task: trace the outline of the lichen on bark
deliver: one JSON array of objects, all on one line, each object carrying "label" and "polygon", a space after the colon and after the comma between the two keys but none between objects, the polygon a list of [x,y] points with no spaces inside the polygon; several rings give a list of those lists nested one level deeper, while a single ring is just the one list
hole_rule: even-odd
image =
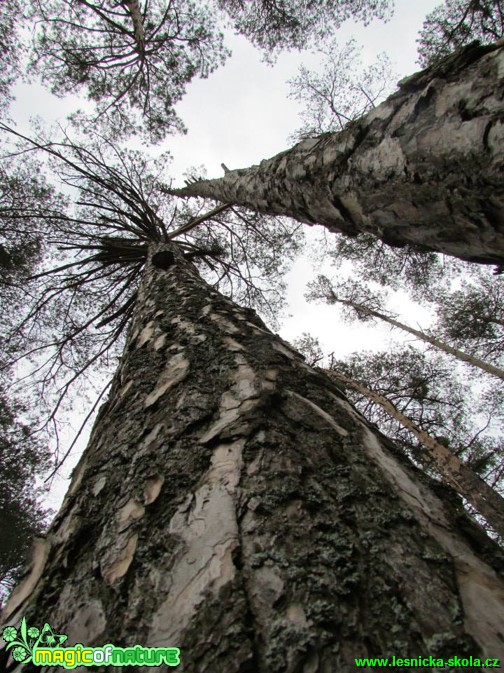
[{"label": "lichen on bark", "polygon": [[328,377],[308,366],[291,346],[269,331],[260,319],[210,288],[173,245],[175,263],[166,270],[147,264],[121,362],[63,505],[50,530],[33,579],[14,594],[5,614],[6,623],[17,623],[24,613],[29,622],[45,623],[69,635],[69,643],[181,647],[184,673],[210,671],[273,673],[354,671],[354,657],[413,654],[502,656],[504,614],[502,572],[504,561],[497,547],[474,526],[459,527],[466,518],[456,497],[443,495],[427,476],[420,474],[394,446],[369,425]]}]

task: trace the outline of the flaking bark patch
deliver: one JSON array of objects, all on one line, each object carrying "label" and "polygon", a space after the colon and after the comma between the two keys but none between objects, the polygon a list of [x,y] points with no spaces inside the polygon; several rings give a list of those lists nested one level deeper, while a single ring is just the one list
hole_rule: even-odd
[{"label": "flaking bark patch", "polygon": [[[42,568],[21,590],[22,602],[12,599],[5,612],[7,623],[25,614],[29,623],[46,623],[63,633],[70,627],[93,641],[86,644],[152,645],[181,647],[183,673],[214,671],[265,673],[355,671],[354,658],[412,652],[419,656],[502,656],[502,554],[466,516],[457,498],[419,472],[353,408],[330,378],[311,368],[257,318],[208,287],[176,251],[176,264],[165,271],[147,266],[121,364],[111,386],[109,399],[100,411],[88,447],[76,471],[69,494],[49,533]],[[137,349],[138,335],[153,321],[150,339]],[[165,347],[157,351],[152,347],[158,334],[167,334]],[[156,401],[146,406],[144,401],[155,392]],[[129,380],[134,384],[120,397]]]},{"label": "flaking bark patch", "polygon": [[123,577],[127,572],[134,557],[137,546],[138,536],[134,534],[130,536],[122,535],[115,544],[115,548],[111,558],[105,558],[102,563],[101,574],[107,584],[113,585],[115,581]]},{"label": "flaking bark patch", "polygon": [[241,455],[243,439],[233,443],[217,447],[213,454],[211,467],[197,491],[189,496],[187,501],[181,504],[169,523],[169,532],[182,541],[182,546],[172,567],[168,594],[153,616],[148,639],[149,646],[164,646],[168,642],[173,646],[178,643],[186,627],[195,614],[207,591],[217,594],[220,588],[233,581],[236,570],[231,554],[238,545],[238,528],[235,491],[239,482],[242,465]]},{"label": "flaking bark patch", "polygon": [[[502,74],[504,70],[504,46],[501,41],[491,46],[468,45],[433,69],[429,68],[401,82],[399,90],[365,116],[348,124],[343,131],[301,141],[292,148],[249,168],[229,171],[220,179],[198,181],[171,193],[180,196],[198,196],[244,206],[258,212],[291,217],[302,223],[324,225],[331,231],[353,236],[370,233],[392,246],[414,245],[471,261],[487,264],[504,263],[504,192],[502,176],[504,157]],[[490,200],[496,205],[490,210],[485,206]]]},{"label": "flaking bark patch", "polygon": [[156,476],[146,479],[146,480],[143,486],[144,496],[144,502],[147,506],[151,504],[156,500],[160,493],[164,480],[163,476]]},{"label": "flaking bark patch", "polygon": [[164,370],[158,380],[155,389],[145,398],[144,407],[147,408],[156,403],[160,397],[164,395],[171,387],[183,381],[187,374],[189,365],[189,361],[185,358],[183,353],[176,353],[167,363]]}]

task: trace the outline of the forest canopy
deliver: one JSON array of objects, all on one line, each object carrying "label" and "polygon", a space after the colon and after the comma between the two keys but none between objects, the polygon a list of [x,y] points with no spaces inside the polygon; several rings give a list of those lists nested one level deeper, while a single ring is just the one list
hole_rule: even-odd
[{"label": "forest canopy", "polygon": [[[300,128],[290,131],[290,141],[325,142],[329,136],[353,129],[397,89],[393,65],[384,52],[363,65],[356,40],[340,41],[336,31],[350,19],[365,25],[393,17],[393,3],[386,0],[306,1],[252,1],[130,0],[59,0],[41,1],[5,0],[0,5],[0,134],[0,281],[1,319],[0,424],[1,461],[0,504],[9,528],[23,532],[2,557],[0,580],[10,589],[26,556],[29,536],[42,533],[47,519],[39,481],[57,472],[105,397],[125,343],[125,335],[138,300],[138,289],[154,245],[173,245],[211,286],[279,330],[285,305],[286,275],[304,248],[306,223],[212,198],[181,199],[173,188],[171,138],[188,130],[176,107],[198,78],[206,79],[233,57],[225,42],[230,30],[247,39],[270,65],[286,50],[310,50],[317,55],[318,67],[303,65],[289,77],[290,98],[300,104]],[[309,333],[298,343],[309,361],[316,351],[315,365],[355,381],[382,396],[498,492],[502,492],[503,446],[498,424],[503,394],[493,378],[501,373],[503,336],[502,276],[436,252],[429,245],[388,242],[367,233],[310,237],[314,262],[310,299],[332,305],[336,322],[375,323],[383,317],[407,323],[392,306],[402,292],[408,299],[407,313],[427,312],[425,339],[389,341],[384,350],[337,355],[338,335],[322,349]],[[504,21],[501,1],[448,0],[428,14],[419,35],[419,63],[429,71],[459,49],[471,59],[475,40],[487,46],[502,38]],[[51,128],[39,119],[29,130],[12,119],[13,89],[21,82],[41,84],[59,99],[76,100],[72,115]],[[352,402],[418,465],[439,480],[443,471],[428,461],[421,441],[375,402],[340,381]],[[76,408],[85,408],[80,429],[60,443],[62,429]],[[187,188],[206,179],[206,168],[197,165],[186,172]],[[338,278],[317,273],[324,262]],[[172,264],[170,256],[157,259],[161,269]],[[346,216],[353,208],[341,201],[337,205]],[[492,218],[499,208],[492,201],[486,210]],[[13,459],[24,466],[14,479]],[[447,346],[433,353],[433,339]],[[140,139],[149,149],[137,149]],[[165,142],[162,152],[152,146]]]}]

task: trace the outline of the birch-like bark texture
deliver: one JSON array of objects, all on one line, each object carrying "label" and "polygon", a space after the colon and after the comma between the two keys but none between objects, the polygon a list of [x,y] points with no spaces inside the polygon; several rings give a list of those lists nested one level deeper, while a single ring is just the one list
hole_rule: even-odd
[{"label": "birch-like bark texture", "polygon": [[180,647],[183,673],[347,673],[355,671],[354,657],[405,655],[504,657],[504,560],[497,546],[465,515],[455,494],[416,470],[393,444],[370,426],[328,376],[308,366],[297,352],[267,329],[254,312],[239,307],[200,280],[195,267],[172,246],[173,264],[162,269],[148,261],[123,356],[113,381],[109,398],[98,414],[87,449],[74,472],[70,489],[45,541],[39,543],[31,574],[12,596],[3,617],[6,624],[16,625],[24,614],[31,625],[49,622],[53,628],[69,635],[67,644]]},{"label": "birch-like bark texture", "polygon": [[475,262],[489,264],[504,263],[504,45],[501,41],[489,46],[469,45],[441,62],[402,81],[399,90],[362,118],[351,123],[341,133],[330,133],[300,142],[291,149],[249,168],[229,171],[220,179],[199,181],[169,193],[180,196],[199,196],[248,207],[255,211],[289,216],[301,222],[326,226],[329,230],[354,236],[367,231],[390,245],[399,247],[410,244]]}]

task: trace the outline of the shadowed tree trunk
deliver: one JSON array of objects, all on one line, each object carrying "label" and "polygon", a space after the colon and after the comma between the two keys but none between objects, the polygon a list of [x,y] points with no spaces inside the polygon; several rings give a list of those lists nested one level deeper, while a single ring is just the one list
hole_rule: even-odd
[{"label": "shadowed tree trunk", "polygon": [[264,213],[287,215],[301,222],[325,225],[329,230],[354,236],[367,231],[391,246],[415,245],[470,261],[488,264],[504,262],[504,183],[503,179],[504,47],[501,42],[484,47],[473,43],[439,63],[402,81],[399,90],[362,118],[349,124],[341,133],[330,133],[300,142],[291,149],[248,169],[231,170],[221,179],[198,181],[178,190],[169,190],[174,195],[208,197],[228,203],[239,204]]},{"label": "shadowed tree trunk", "polygon": [[291,347],[267,330],[252,310],[244,310],[209,287],[175,246],[152,255],[146,267],[123,356],[113,381],[109,399],[99,412],[88,446],[73,476],[70,489],[45,541],[40,542],[32,573],[11,597],[3,620],[15,626],[24,613],[30,625],[46,623],[68,635],[68,643],[181,647],[181,671],[227,673],[354,672],[356,656],[504,656],[504,585],[499,575],[504,564],[499,550],[464,514],[453,494],[413,468],[393,445],[368,424],[329,377],[309,367]]},{"label": "shadowed tree trunk", "polygon": [[353,388],[370,400],[382,406],[390,416],[397,420],[405,428],[415,435],[424,447],[424,452],[421,458],[426,464],[434,465],[441,476],[480,513],[504,541],[504,499],[469,467],[462,462],[452,451],[438,442],[428,433],[419,427],[405,415],[398,410],[392,402],[382,395],[362,384],[339,372],[331,370],[326,370],[331,377]]}]

